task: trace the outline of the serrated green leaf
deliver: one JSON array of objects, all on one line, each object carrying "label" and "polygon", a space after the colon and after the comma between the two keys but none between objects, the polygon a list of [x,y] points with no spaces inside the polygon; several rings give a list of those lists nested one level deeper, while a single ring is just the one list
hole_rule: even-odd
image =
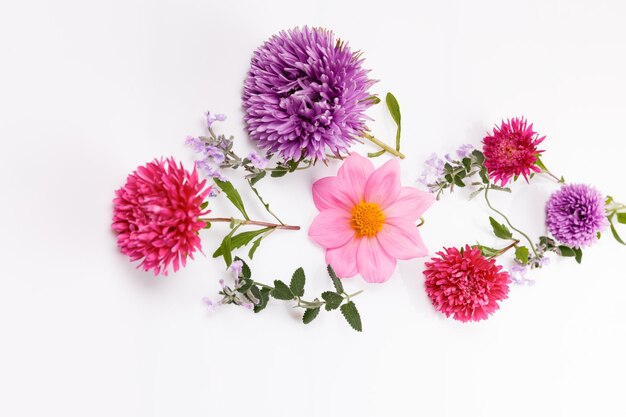
[{"label": "serrated green leaf", "polygon": [[259,181],[266,176],[267,171],[261,171],[261,172],[250,179],[250,184],[253,186]]},{"label": "serrated green leaf", "polygon": [[347,303],[340,306],[340,310],[342,314],[350,326],[356,331],[361,332],[362,330],[362,325],[360,315],[354,303],[351,301]]},{"label": "serrated green leaf", "polygon": [[581,248],[573,248],[573,250],[575,254],[575,259],[578,264],[580,264],[582,261],[583,252],[582,252]]},{"label": "serrated green leaf", "polygon": [[298,168],[300,161],[290,160],[287,163],[288,169],[289,167],[289,172],[293,172]]},{"label": "serrated green leaf", "polygon": [[622,224],[626,224],[626,213],[616,213],[617,221]]},{"label": "serrated green leaf", "polygon": [[396,139],[396,150],[400,150],[401,125],[401,115],[399,103],[395,97],[392,93],[388,92],[386,96],[386,103],[389,111],[391,115],[397,126]]},{"label": "serrated green leaf", "polygon": [[462,159],[462,163],[467,173],[469,173],[471,170],[471,159],[467,157],[466,157]]},{"label": "serrated green leaf", "polygon": [[306,309],[303,315],[302,320],[304,324],[308,324],[314,320],[318,315],[320,311],[319,307],[315,308],[310,308]]},{"label": "serrated green leaf", "polygon": [[330,264],[327,265],[327,270],[330,277],[332,281],[336,291],[338,294],[342,294],[344,292],[344,288],[342,283],[340,279],[336,274],[334,270]]},{"label": "serrated green leaf", "polygon": [[477,164],[482,165],[484,161],[484,154],[480,151],[475,149],[475,150],[472,151],[472,155],[475,160]]},{"label": "serrated green leaf", "polygon": [[260,302],[259,304],[254,306],[254,312],[257,313],[261,311],[266,307],[269,300],[269,298],[271,290],[268,288],[263,287],[260,291]]},{"label": "serrated green leaf", "polygon": [[335,309],[339,307],[343,301],[343,297],[335,292],[330,291],[326,291],[321,294],[322,299],[326,302],[325,307],[326,311],[330,311]]},{"label": "serrated green leaf", "polygon": [[564,245],[559,245],[558,247],[559,253],[561,256],[566,257],[573,257],[575,256],[575,252],[574,249]]},{"label": "serrated green leaf", "polygon": [[[257,236],[271,229],[269,228],[264,228],[256,230],[243,232],[235,235],[230,238],[230,249],[231,251],[246,245],[253,239]],[[212,254],[213,258],[218,258],[216,257],[222,256],[223,252],[223,244]]]},{"label": "serrated green leaf", "polygon": [[260,244],[263,239],[263,237],[259,237],[258,239],[254,241],[248,253],[248,257],[252,260],[254,255]]},{"label": "serrated green leaf", "polygon": [[304,271],[302,267],[299,267],[293,274],[290,283],[289,287],[291,291],[295,296],[300,297],[304,296],[305,279],[305,275]]},{"label": "serrated green leaf", "polygon": [[239,193],[229,181],[222,181],[214,177],[215,184],[225,193],[227,197],[231,202],[241,213],[246,220],[249,220],[249,216],[246,212],[243,201]]},{"label": "serrated green leaf", "polygon": [[281,300],[290,300],[294,299],[294,295],[288,286],[283,282],[279,280],[274,280],[274,289],[271,293],[272,297]]},{"label": "serrated green leaf", "polygon": [[239,257],[237,256],[233,259],[236,261],[240,261],[242,264],[242,270],[241,275],[243,278],[250,279],[251,277],[251,271],[247,263],[242,259]]},{"label": "serrated green leaf", "polygon": [[529,257],[529,249],[524,246],[520,246],[515,249],[515,258],[524,264],[528,263]]},{"label": "serrated green leaf", "polygon": [[497,222],[494,218],[490,216],[489,219],[490,222],[494,233],[498,238],[505,239],[512,239],[512,234],[506,225]]},{"label": "serrated green leaf", "polygon": [[610,228],[613,235],[616,240],[620,243],[624,245],[626,245],[626,243],[622,240],[614,226],[613,223],[610,223]]}]

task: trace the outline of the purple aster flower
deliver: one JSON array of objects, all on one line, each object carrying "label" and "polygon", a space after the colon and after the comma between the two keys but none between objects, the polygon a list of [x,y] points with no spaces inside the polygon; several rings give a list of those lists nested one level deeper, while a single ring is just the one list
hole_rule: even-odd
[{"label": "purple aster flower", "polygon": [[589,246],[597,240],[597,233],[602,231],[609,225],[606,218],[604,197],[594,188],[583,184],[573,184],[563,186],[551,196],[546,206],[546,221],[548,229],[557,240],[566,245],[573,247]]},{"label": "purple aster flower", "polygon": [[284,160],[297,160],[301,158],[324,159],[327,151],[337,154],[346,153],[354,138],[360,136],[365,129],[365,110],[373,104],[368,90],[375,81],[368,78],[368,71],[362,67],[363,60],[359,52],[352,52],[346,43],[335,39],[332,30],[305,27],[282,32],[272,37],[255,51],[244,87],[243,106],[246,112],[245,120],[250,137],[257,142],[258,146],[270,153],[279,153]]},{"label": "purple aster flower", "polygon": [[265,169],[270,161],[268,159],[259,155],[255,152],[251,152],[247,157],[251,162],[251,164],[255,167],[259,169]]},{"label": "purple aster flower", "polygon": [[205,114],[206,125],[209,130],[215,121],[222,121],[226,120],[226,116],[224,114],[220,114],[212,115],[208,110]]}]

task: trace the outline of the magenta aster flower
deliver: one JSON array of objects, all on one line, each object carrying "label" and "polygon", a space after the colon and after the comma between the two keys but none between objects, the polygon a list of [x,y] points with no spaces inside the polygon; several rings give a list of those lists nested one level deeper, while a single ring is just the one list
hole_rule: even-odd
[{"label": "magenta aster flower", "polygon": [[502,266],[496,265],[494,259],[487,259],[483,256],[478,248],[472,248],[467,244],[462,252],[455,248],[444,248],[444,251],[437,252],[438,257],[433,257],[430,262],[425,263],[426,268],[424,271],[426,292],[435,308],[447,316],[463,322],[485,320],[499,308],[499,301],[507,298],[509,290],[510,277],[508,272],[502,270]]},{"label": "magenta aster flower", "polygon": [[128,176],[125,186],[116,191],[116,197],[113,201],[114,209],[112,228],[117,234],[117,243],[122,252],[130,257],[131,261],[142,260],[138,267],[146,271],[153,269],[155,274],[167,275],[169,264],[173,264],[174,271],[178,270],[181,264],[185,266],[187,255],[193,259],[193,251],[202,249],[198,233],[205,225],[198,217],[209,212],[199,208],[210,191],[211,187],[204,188],[207,180],[199,181],[196,169],[191,173],[187,171],[172,158],[156,160],[138,168]]},{"label": "magenta aster flower", "polygon": [[549,231],[557,240],[566,245],[579,248],[593,244],[597,239],[597,234],[602,231],[609,225],[606,218],[604,197],[593,187],[582,184],[572,184],[563,186],[551,196],[546,206],[546,223]]},{"label": "magenta aster flower", "polygon": [[351,277],[359,273],[367,282],[384,282],[388,280],[395,269],[397,259],[404,260],[427,255],[427,250],[414,223],[434,203],[434,195],[409,187],[402,187],[400,181],[400,164],[398,159],[392,159],[376,170],[371,161],[353,152],[344,162],[337,175],[320,179],[314,183],[312,188],[314,202],[320,212],[310,227],[309,236],[317,243],[326,249],[326,262],[331,265],[339,277]]},{"label": "magenta aster flower", "polygon": [[523,176],[527,181],[531,172],[540,172],[541,170],[536,164],[538,155],[543,151],[536,148],[546,137],[539,138],[532,125],[528,125],[524,117],[501,122],[501,127],[494,127],[493,134],[486,136],[483,140],[483,151],[485,158],[484,165],[494,182],[500,182],[502,186],[506,185],[512,177]]},{"label": "magenta aster flower", "polygon": [[369,71],[362,68],[363,60],[358,52],[352,52],[346,43],[335,39],[332,30],[305,27],[279,33],[271,38],[255,51],[247,78],[244,84],[243,105],[246,112],[245,120],[250,137],[270,153],[278,153],[286,160],[297,160],[301,158],[324,159],[327,151],[336,154],[345,153],[355,137],[361,135],[365,128],[365,111],[372,103],[368,89],[375,82],[367,77]]}]

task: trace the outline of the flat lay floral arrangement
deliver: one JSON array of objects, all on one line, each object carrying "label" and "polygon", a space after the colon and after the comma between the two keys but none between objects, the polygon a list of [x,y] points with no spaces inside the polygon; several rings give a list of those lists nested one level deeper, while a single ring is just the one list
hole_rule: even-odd
[{"label": "flat lay floral arrangement", "polygon": [[[571,182],[547,169],[549,143],[524,116],[504,118],[473,145],[465,144],[443,157],[433,154],[424,164],[424,171],[414,184],[401,184],[401,136],[403,120],[397,98],[389,92],[382,98],[371,91],[377,81],[370,79],[362,52],[354,51],[328,29],[303,27],[281,32],[269,39],[254,52],[243,86],[244,121],[249,138],[236,139],[221,132],[222,114],[205,113],[206,135],[184,140],[198,157],[193,163],[182,163],[170,157],[152,160],[129,174],[125,184],[114,193],[112,225],[120,251],[143,270],[165,276],[184,267],[194,256],[205,253],[224,260],[220,293],[201,299],[210,311],[231,304],[259,313],[277,302],[286,302],[302,310],[302,323],[311,323],[321,311],[338,310],[353,330],[362,331],[362,319],[354,300],[363,290],[348,294],[341,280],[359,275],[367,285],[385,282],[391,278],[399,261],[429,256],[421,275],[416,270],[415,279],[422,279],[434,311],[463,322],[486,320],[499,309],[513,285],[533,285],[532,270],[548,267],[550,257],[571,257],[574,262],[583,263],[583,252],[607,235],[626,246],[618,231],[626,221],[626,206],[593,186]],[[273,240],[301,226],[284,223],[257,188],[259,181],[280,181],[282,177],[314,166],[328,174],[311,185],[312,202],[319,212],[307,229],[309,238],[325,252],[328,276],[308,277],[301,267],[285,278],[268,281],[252,275],[256,251],[271,234]],[[428,237],[419,234],[429,210],[437,210],[436,201],[461,188],[471,188],[470,204],[484,204],[494,214],[484,220],[502,244],[492,247],[476,242],[462,242],[430,253],[427,247]],[[491,193],[511,193],[510,185],[518,180],[531,184],[539,175],[552,179],[556,189],[545,204],[546,235],[530,236],[490,202]],[[369,107],[384,105],[398,128],[392,141],[382,141],[367,127]],[[238,217],[220,216],[211,209],[212,198],[226,198],[238,211]],[[314,295],[305,292],[307,280],[328,280],[328,290]],[[245,155],[237,153],[237,140],[249,140],[256,144],[256,151]],[[264,219],[252,219],[247,212],[251,200],[267,211]],[[354,143],[370,143],[372,151],[364,156],[350,150]],[[229,178],[245,178],[248,187],[237,190]],[[203,229],[218,228],[209,235]]]}]

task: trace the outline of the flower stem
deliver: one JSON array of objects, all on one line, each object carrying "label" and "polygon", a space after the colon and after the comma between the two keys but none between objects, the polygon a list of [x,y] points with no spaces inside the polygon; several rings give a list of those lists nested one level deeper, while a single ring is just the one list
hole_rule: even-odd
[{"label": "flower stem", "polygon": [[511,244],[503,248],[493,255],[488,258],[488,259],[492,259],[502,255],[512,248],[517,246],[520,242],[520,240],[516,239],[511,243]]},{"label": "flower stem", "polygon": [[247,182],[249,186],[257,197],[268,213],[273,217],[282,225],[284,225],[284,221],[283,223],[278,217],[270,208],[269,204],[266,203],[261,196],[258,191],[252,183],[253,182],[249,179],[248,178]]},{"label": "flower stem", "polygon": [[296,226],[258,221],[238,219],[222,217],[216,218],[201,218],[198,220],[209,223],[218,222],[234,222],[240,225],[250,225],[261,226],[275,229],[294,230],[300,230],[300,226]]},{"label": "flower stem", "polygon": [[371,135],[364,132],[363,137],[367,139],[387,152],[401,159],[405,159],[405,155],[393,148]]},{"label": "flower stem", "polygon": [[[322,300],[314,301],[310,301],[302,300],[299,296],[293,299],[298,301],[294,308],[298,308],[298,307],[307,309],[310,308],[318,308],[324,306],[327,302]],[[351,298],[355,297],[363,292],[363,289],[351,294],[343,293],[342,296],[346,301],[350,301]],[[253,285],[272,290],[274,290],[274,287],[255,281],[253,281]]]},{"label": "flower stem", "polygon": [[490,189],[490,185],[485,186],[485,191],[484,195],[486,202],[490,209],[498,214],[505,219],[510,228],[514,230],[523,236],[528,242],[532,250],[536,257],[540,257],[539,256],[536,249],[531,239],[525,233],[513,226],[508,217],[498,210],[492,206],[488,197],[488,190]]}]

